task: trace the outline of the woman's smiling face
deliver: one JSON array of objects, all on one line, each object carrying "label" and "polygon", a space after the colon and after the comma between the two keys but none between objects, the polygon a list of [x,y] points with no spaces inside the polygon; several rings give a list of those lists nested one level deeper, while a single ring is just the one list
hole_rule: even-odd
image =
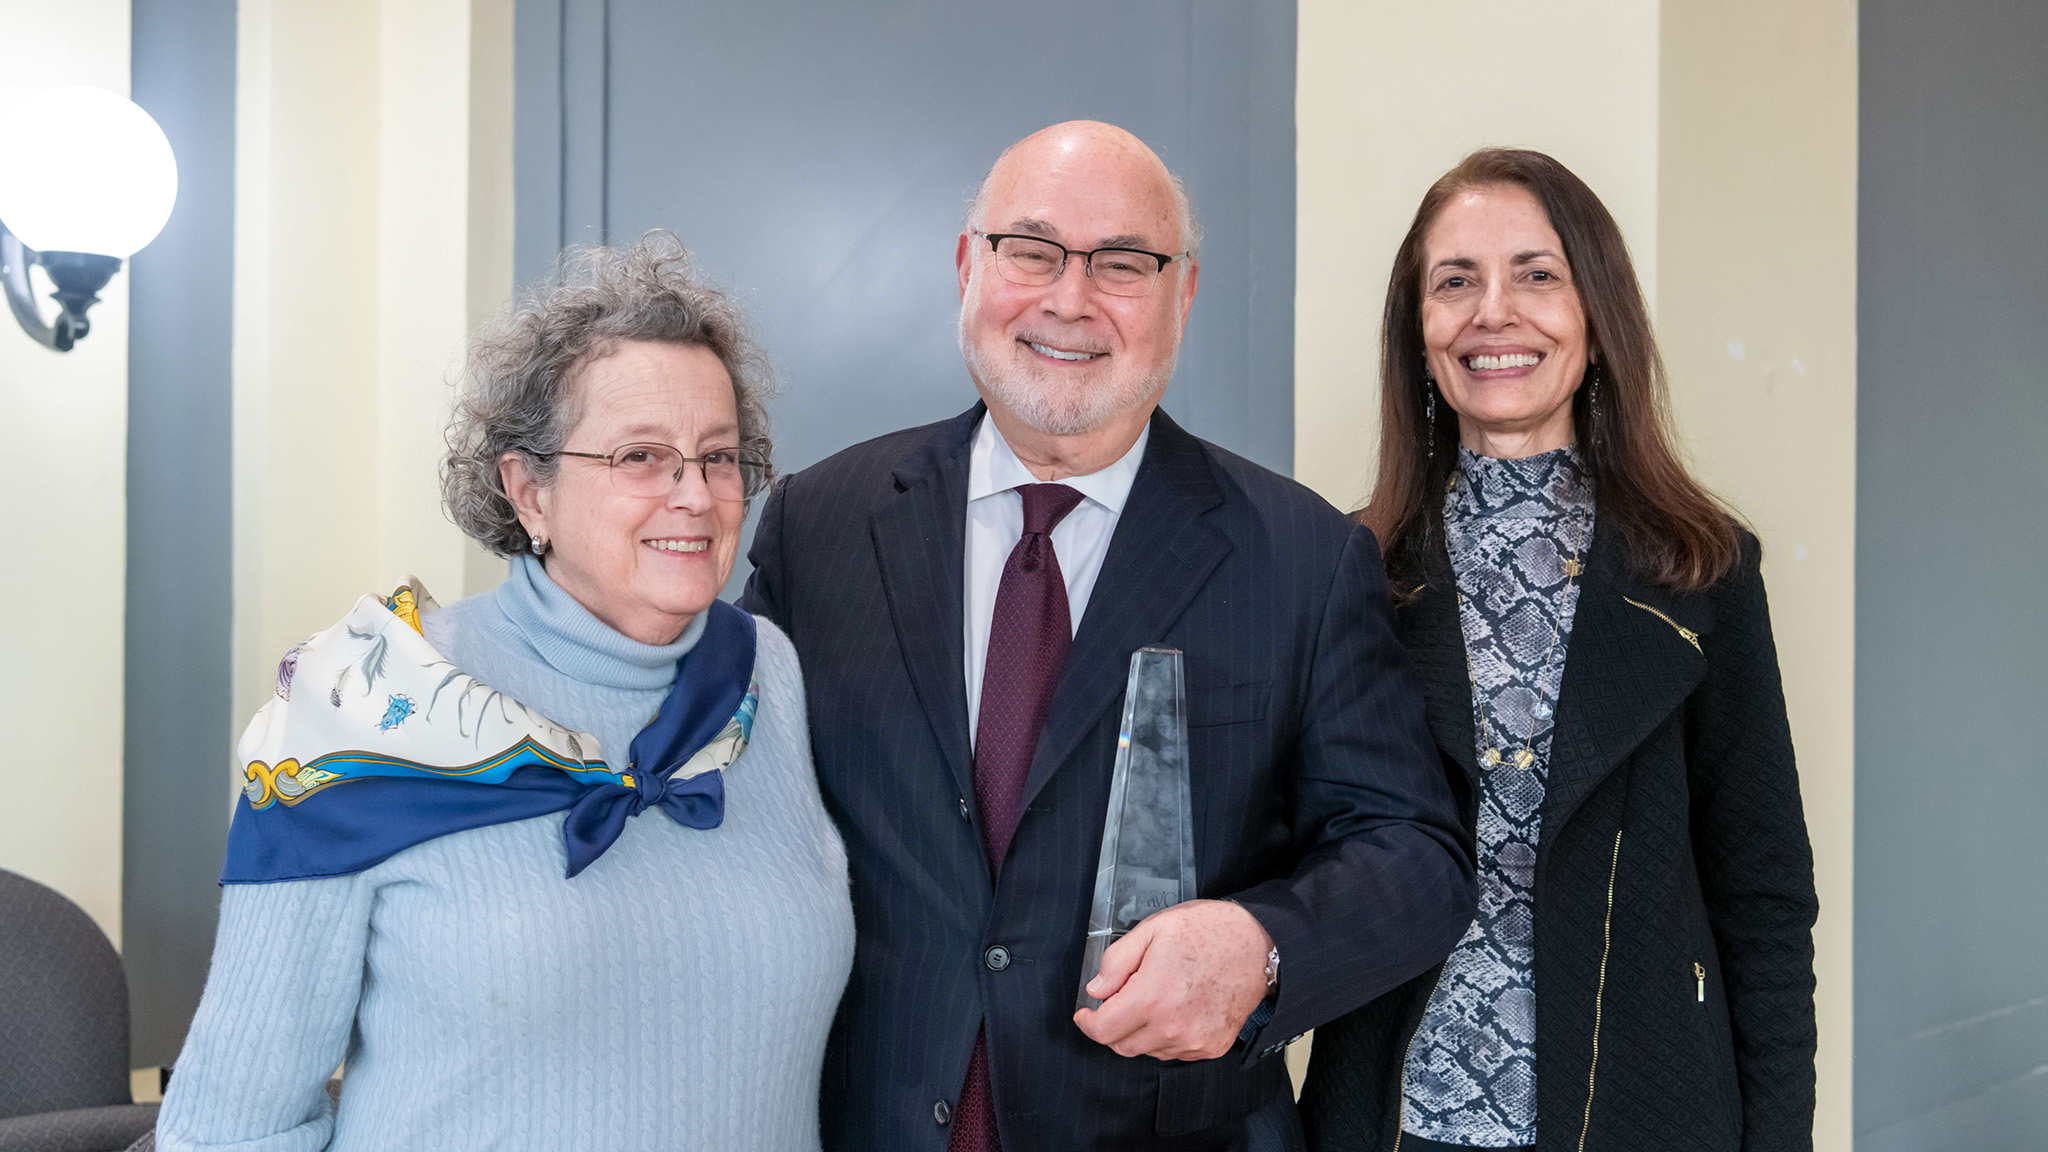
[{"label": "woman's smiling face", "polygon": [[[697,464],[684,465],[680,478],[661,496],[632,496],[613,483],[605,461],[562,456],[554,483],[540,489],[528,485],[517,454],[507,454],[505,480],[527,530],[548,542],[545,570],[560,587],[612,628],[643,643],[662,644],[671,641],[720,594],[733,566],[745,508],[744,500],[714,497]],[[603,455],[632,443],[669,444],[690,458],[740,443],[732,380],[716,355],[704,347],[630,341],[580,368],[573,385],[579,420],[566,438],[565,451]]]},{"label": "woman's smiling face", "polygon": [[1425,232],[1421,317],[1427,360],[1445,400],[1458,413],[1461,443],[1480,454],[1508,459],[1534,455],[1573,443],[1572,397],[1584,376],[1590,353],[1585,316],[1561,242],[1540,202],[1526,188],[1510,184],[1468,188],[1451,197]]}]

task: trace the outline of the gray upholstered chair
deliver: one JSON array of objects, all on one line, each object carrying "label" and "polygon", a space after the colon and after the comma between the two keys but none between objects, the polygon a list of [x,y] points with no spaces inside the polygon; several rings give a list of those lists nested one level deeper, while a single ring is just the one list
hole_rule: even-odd
[{"label": "gray upholstered chair", "polygon": [[119,956],[89,916],[58,893],[11,872],[0,870],[0,1152],[118,1152],[154,1127],[157,1105],[133,1103],[129,1078],[129,1010],[127,988]]}]

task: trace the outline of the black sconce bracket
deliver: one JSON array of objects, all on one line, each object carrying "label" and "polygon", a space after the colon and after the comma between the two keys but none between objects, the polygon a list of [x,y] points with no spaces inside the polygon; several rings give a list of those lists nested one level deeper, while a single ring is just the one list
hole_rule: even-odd
[{"label": "black sconce bracket", "polygon": [[[0,223],[0,281],[16,319],[32,338],[57,351],[68,351],[91,330],[86,311],[99,299],[96,294],[121,267],[122,261],[116,257],[80,252],[39,252],[27,247]],[[28,269],[33,265],[42,265],[56,289],[50,296],[61,306],[55,321],[44,321],[34,297]]]}]

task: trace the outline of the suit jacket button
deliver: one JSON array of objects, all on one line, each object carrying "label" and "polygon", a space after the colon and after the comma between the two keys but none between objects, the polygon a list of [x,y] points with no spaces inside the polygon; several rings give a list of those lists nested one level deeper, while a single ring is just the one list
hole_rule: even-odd
[{"label": "suit jacket button", "polygon": [[999,972],[1008,968],[1011,962],[1011,956],[1006,947],[999,945],[992,945],[984,951],[984,963],[988,969]]},{"label": "suit jacket button", "polygon": [[933,1107],[933,1115],[936,1123],[941,1126],[949,1125],[951,1115],[951,1108],[945,1100],[938,1100]]},{"label": "suit jacket button", "polygon": [[960,818],[965,822],[971,822],[971,816],[967,801],[963,797],[958,798],[958,810]]}]

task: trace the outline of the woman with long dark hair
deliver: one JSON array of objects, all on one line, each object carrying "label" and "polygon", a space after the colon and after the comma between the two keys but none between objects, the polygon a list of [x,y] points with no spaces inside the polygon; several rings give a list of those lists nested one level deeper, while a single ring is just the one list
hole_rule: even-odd
[{"label": "woman with long dark hair", "polygon": [[1318,1031],[1302,1108],[1315,1150],[1527,1148],[1582,1151],[1811,1149],[1815,1047],[1811,932],[1818,901],[1755,537],[1689,475],[1672,446],[1665,381],[1645,302],[1618,226],[1593,192],[1559,162],[1538,152],[1489,148],[1469,156],[1428,190],[1395,260],[1384,315],[1378,476],[1362,520],[1380,540],[1409,653],[1478,851],[1482,899],[1474,922],[1443,966]]}]

